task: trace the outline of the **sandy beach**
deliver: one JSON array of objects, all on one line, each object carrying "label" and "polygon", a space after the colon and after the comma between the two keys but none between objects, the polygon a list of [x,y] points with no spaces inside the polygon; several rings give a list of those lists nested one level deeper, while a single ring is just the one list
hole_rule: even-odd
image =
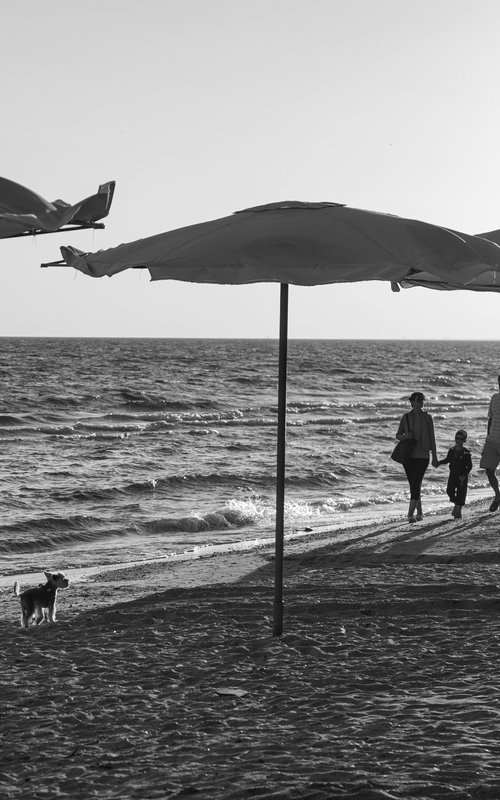
[{"label": "sandy beach", "polygon": [[500,517],[483,502],[467,508],[461,523],[440,512],[411,527],[401,520],[332,533],[320,532],[286,543],[284,635],[272,637],[274,562],[272,547],[171,562],[146,563],[73,578],[71,588],[59,594],[58,623],[22,630],[19,625],[19,603],[7,586],[0,593],[2,647],[2,743],[0,793],[4,797],[59,798],[283,798],[381,800],[385,798],[498,798],[500,794],[500,585]]}]

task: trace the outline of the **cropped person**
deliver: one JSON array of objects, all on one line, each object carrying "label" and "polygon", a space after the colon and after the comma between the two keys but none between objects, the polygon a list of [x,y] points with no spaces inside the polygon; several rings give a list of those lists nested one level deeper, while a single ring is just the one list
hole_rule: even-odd
[{"label": "cropped person", "polygon": [[408,522],[412,523],[423,519],[423,514],[421,498],[421,490],[422,480],[429,465],[430,457],[428,453],[432,452],[432,463],[435,468],[438,464],[433,419],[429,413],[423,410],[424,396],[422,392],[413,392],[409,398],[412,408],[410,412],[406,413],[402,416],[396,436],[399,441],[407,438],[417,440],[407,461],[403,464],[409,485],[410,491],[410,500],[408,514]]},{"label": "cropped person", "polygon": [[500,374],[498,378],[499,392],[494,393],[491,397],[488,410],[487,434],[480,461],[480,468],[485,470],[489,483],[495,494],[494,498],[489,508],[492,513],[500,507],[500,491],[497,477],[496,476],[496,470],[500,462]]},{"label": "cropped person", "polygon": [[467,432],[461,429],[456,432],[455,437],[455,445],[450,448],[446,457],[438,462],[438,466],[445,464],[449,464],[449,476],[446,490],[450,500],[454,505],[452,516],[459,520],[462,515],[462,509],[465,504],[468,484],[468,476],[472,468],[472,460],[470,451],[464,446],[467,439]]}]

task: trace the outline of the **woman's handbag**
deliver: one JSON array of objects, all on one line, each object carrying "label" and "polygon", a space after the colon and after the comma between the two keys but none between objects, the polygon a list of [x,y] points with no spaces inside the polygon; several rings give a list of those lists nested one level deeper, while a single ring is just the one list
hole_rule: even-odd
[{"label": "woman's handbag", "polygon": [[[407,438],[398,442],[391,455],[391,459],[399,463],[403,464],[410,459],[413,450],[417,442],[415,438]],[[407,433],[409,433],[408,415],[406,413],[405,418]]]}]

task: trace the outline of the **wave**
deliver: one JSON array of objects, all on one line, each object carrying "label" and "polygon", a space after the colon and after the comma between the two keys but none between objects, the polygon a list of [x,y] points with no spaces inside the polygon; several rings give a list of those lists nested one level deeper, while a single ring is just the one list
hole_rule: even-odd
[{"label": "wave", "polygon": [[40,399],[40,403],[43,405],[70,406],[79,406],[89,398],[87,397],[78,397],[59,395],[50,395],[44,397]]},{"label": "wave", "polygon": [[124,534],[123,529],[107,529],[109,530],[86,531],[61,531],[50,533],[35,539],[31,537],[17,535],[11,538],[7,537],[0,539],[0,551],[3,555],[40,552],[49,552],[63,548],[86,544],[90,547],[98,542],[113,538],[123,538]]},{"label": "wave", "polygon": [[450,386],[456,384],[457,380],[456,376],[452,374],[443,374],[439,375],[433,375],[428,377],[427,382],[429,386]]},{"label": "wave", "polygon": [[48,551],[67,546],[89,543],[112,537],[123,536],[123,529],[109,529],[103,520],[87,516],[76,515],[68,517],[45,517],[37,519],[27,519],[22,522],[0,526],[0,553],[24,553],[40,551]]},{"label": "wave", "polygon": [[91,422],[76,422],[72,429],[76,432],[82,431],[85,432],[110,434],[125,433],[143,430],[145,426],[139,424],[135,421],[125,425],[119,424],[108,425],[108,424],[93,421]]},{"label": "wave", "polygon": [[[90,503],[111,501],[130,496],[167,496],[173,491],[177,492],[180,487],[191,490],[212,488],[217,489],[234,489],[257,488],[273,493],[277,477],[272,472],[226,473],[206,473],[186,472],[163,477],[153,477],[119,486],[66,489],[55,489],[47,491],[47,496],[52,500],[65,503],[82,502]],[[339,480],[358,475],[356,469],[343,466],[336,466],[334,471],[307,471],[287,474],[285,481],[286,487],[304,490],[320,488],[324,486],[337,484]],[[370,468],[364,464],[364,475]]]},{"label": "wave", "polygon": [[[232,500],[215,511],[204,514],[193,512],[187,516],[151,517],[126,528],[107,527],[103,520],[96,520],[94,527],[86,517],[84,525],[75,524],[76,519],[64,518],[48,518],[42,521],[47,529],[34,535],[23,530],[23,526],[4,526],[0,531],[0,551],[4,556],[27,553],[47,552],[84,545],[90,550],[112,539],[117,539],[117,547],[131,536],[166,536],[165,544],[168,548],[183,551],[193,540],[189,538],[189,534],[199,534],[203,537],[215,532],[230,541],[231,532],[252,528],[252,532],[266,530],[272,537],[275,515],[274,503],[253,494],[248,499]],[[337,497],[327,497],[311,502],[289,499],[285,503],[285,520],[287,527],[306,523],[325,524],[336,524],[337,515],[366,510],[371,508],[407,503],[407,491],[398,491],[384,497],[374,494],[361,498],[347,496]],[[167,538],[169,534],[188,534],[180,539]],[[425,496],[437,495],[438,492],[426,491]],[[204,544],[210,544],[210,538],[202,538]],[[438,494],[444,500],[442,491]]]},{"label": "wave", "polygon": [[[271,419],[262,417],[251,419],[252,418],[240,419],[220,419],[217,424],[229,427],[276,427],[277,423],[276,417]],[[271,410],[274,415],[275,411]]]},{"label": "wave", "polygon": [[46,531],[54,531],[62,529],[78,530],[82,530],[90,525],[94,525],[100,521],[94,517],[83,515],[76,515],[68,517],[61,517],[49,516],[38,518],[31,518],[18,523],[4,525],[0,525],[0,539],[4,534],[13,533],[25,534],[27,531],[38,533]]},{"label": "wave", "polygon": [[213,435],[215,436],[220,435],[218,430],[211,427],[207,427],[199,429],[198,428],[190,429],[187,433],[191,436],[206,436]]},{"label": "wave", "polygon": [[12,415],[2,414],[0,416],[0,426],[20,426],[25,424],[24,420]]},{"label": "wave", "polygon": [[152,477],[146,480],[129,483],[121,487],[117,486],[82,489],[54,490],[48,493],[50,499],[60,502],[102,502],[109,501],[132,495],[153,495],[157,492],[167,492],[171,489],[183,486],[198,487],[259,483],[265,479],[258,479],[249,481],[241,475],[231,475],[187,473],[185,474],[178,474],[163,478]]},{"label": "wave", "polygon": [[245,527],[259,522],[262,518],[262,513],[255,509],[253,513],[235,507],[227,506],[215,512],[211,512],[202,516],[193,514],[186,517],[174,518],[161,518],[150,520],[145,524],[145,529],[150,532],[158,533],[179,531],[184,532],[200,532]]},{"label": "wave", "polygon": [[[147,521],[144,527],[149,533],[194,532],[220,531],[225,530],[229,532],[236,528],[253,527],[274,524],[276,511],[274,501],[254,495],[244,498],[230,500],[227,505],[214,512],[203,515],[194,513],[186,517],[159,518]],[[284,514],[286,523],[290,525],[312,518],[318,520],[327,513],[331,515],[332,509],[326,505],[320,504],[316,505],[305,500],[295,500],[290,498],[285,500]]]},{"label": "wave", "polygon": [[219,531],[245,527],[256,524],[266,517],[268,509],[253,501],[236,501],[229,501],[226,506],[202,516],[194,513],[187,516],[149,519],[141,525],[134,525],[126,529],[107,526],[104,520],[90,517],[48,517],[0,527],[0,553],[9,554],[51,551],[65,547],[101,542],[112,538],[125,539],[131,534],[138,535],[142,534],[178,532],[192,533],[210,531]]},{"label": "wave", "polygon": [[123,405],[145,409],[156,410],[188,411],[194,408],[202,408],[210,409],[219,407],[220,403],[210,399],[196,399],[195,401],[177,400],[170,400],[156,394],[141,392],[135,392],[124,388],[120,393],[125,403]]},{"label": "wave", "polygon": [[312,402],[304,401],[296,401],[287,403],[287,413],[292,414],[308,414],[318,412],[335,412],[338,407],[338,403],[333,403],[317,401]]},{"label": "wave", "polygon": [[365,499],[344,497],[340,498],[333,498],[329,497],[322,501],[316,501],[315,505],[318,509],[326,514],[333,514],[341,512],[346,512],[363,509],[372,506],[384,505],[397,502],[401,502],[405,499],[405,495],[401,492],[399,495],[395,493],[391,498],[369,497]]},{"label": "wave", "polygon": [[262,377],[256,370],[254,375],[250,376],[246,376],[236,375],[231,378],[236,383],[243,385],[248,385],[253,387],[261,381],[262,381]]}]

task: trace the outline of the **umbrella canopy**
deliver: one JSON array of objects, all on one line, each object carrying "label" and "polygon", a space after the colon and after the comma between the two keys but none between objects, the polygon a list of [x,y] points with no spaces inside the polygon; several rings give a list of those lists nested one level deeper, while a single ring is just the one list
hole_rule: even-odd
[{"label": "umbrella canopy", "polygon": [[418,285],[436,289],[466,289],[474,291],[500,291],[500,231],[495,231],[477,236],[465,234],[423,222],[369,211],[354,209],[335,203],[282,202],[246,209],[224,218],[185,227],[95,253],[84,253],[72,247],[61,247],[63,260],[42,266],[60,265],[71,266],[92,277],[111,276],[130,268],[148,268],[153,280],[171,279],[203,283],[242,284],[261,282],[280,282],[280,351],[279,359],[275,587],[273,631],[280,636],[283,628],[283,567],[285,464],[287,329],[289,284],[311,285],[372,280],[390,280],[393,289]]},{"label": "umbrella canopy", "polygon": [[5,178],[0,177],[0,238],[9,238],[85,228],[104,228],[96,222],[108,215],[114,192],[115,182],[110,182],[100,185],[97,193],[86,198],[75,205],[71,205],[60,199],[50,202],[31,190]]},{"label": "umbrella canopy", "polygon": [[492,238],[497,232],[476,236],[409,219],[351,208],[333,203],[284,202],[246,209],[224,218],[185,227],[88,255],[72,247],[61,248],[64,263],[94,277],[110,276],[129,268],[148,268],[153,280],[170,279],[194,282],[237,284],[272,281],[286,284],[312,285],[369,280],[386,280],[404,285],[431,285],[435,288],[473,288],[477,290],[489,290],[496,280],[496,271],[500,264],[500,248]]}]

